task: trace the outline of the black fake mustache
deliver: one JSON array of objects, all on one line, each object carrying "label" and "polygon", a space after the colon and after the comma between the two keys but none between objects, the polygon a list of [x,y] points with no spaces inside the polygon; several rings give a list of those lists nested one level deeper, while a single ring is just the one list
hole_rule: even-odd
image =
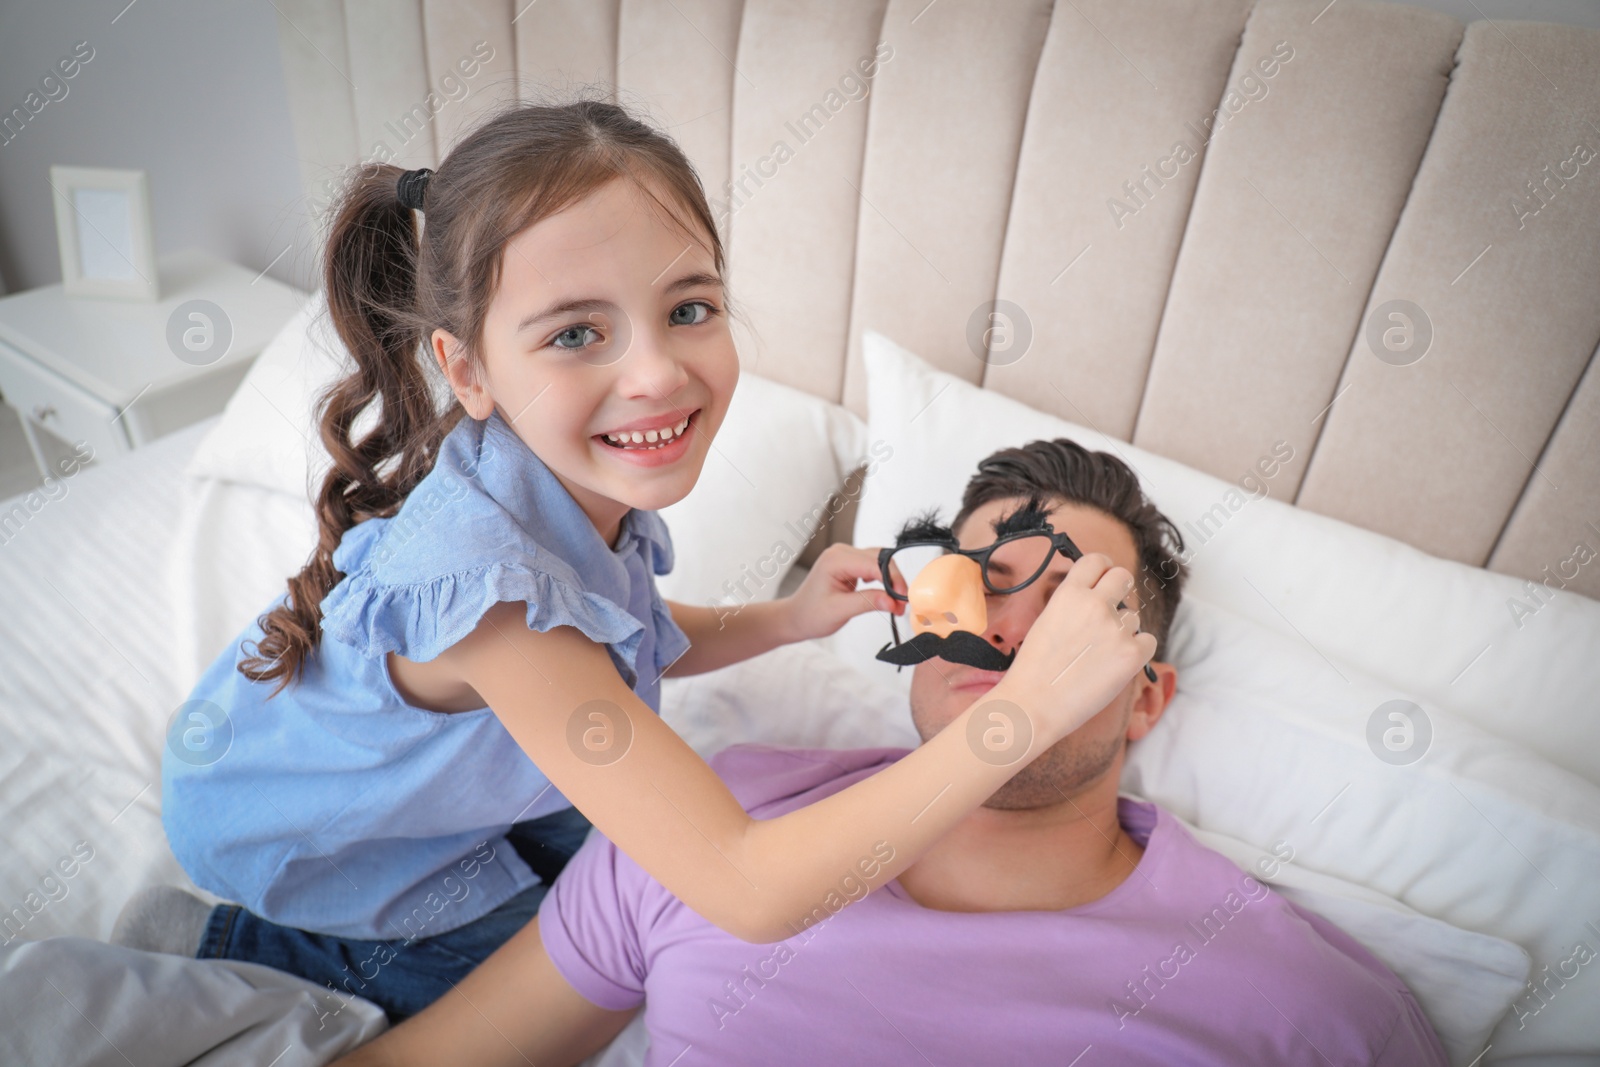
[{"label": "black fake mustache", "polygon": [[1012,665],[1017,652],[1003,653],[982,638],[968,631],[954,630],[947,638],[926,630],[900,645],[887,644],[875,655],[878,660],[900,666],[914,665],[935,657],[983,670],[1005,671]]}]

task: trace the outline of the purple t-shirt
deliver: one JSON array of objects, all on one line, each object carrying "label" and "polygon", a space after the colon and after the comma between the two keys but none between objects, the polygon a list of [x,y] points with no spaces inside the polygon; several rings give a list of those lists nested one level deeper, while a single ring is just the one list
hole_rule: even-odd
[{"label": "purple t-shirt", "polygon": [[[927,1065],[997,1063],[1204,1065],[1446,1065],[1446,1056],[1413,995],[1391,971],[1333,924],[1286,901],[1221,855],[1201,846],[1172,817],[1154,805],[1120,798],[1118,818],[1145,851],[1135,872],[1102,899],[1066,910],[957,913],[923,908],[893,882],[781,943],[748,944],[716,928],[686,907],[599,834],[592,835],[543,900],[539,917],[543,942],[557,969],[580,994],[603,1009],[624,1010],[646,1002],[650,1066],[852,1063]],[[741,744],[711,762],[750,813],[766,819],[820,800],[897,761],[906,749],[803,750]],[[843,878],[839,898],[860,894],[852,873]]]}]

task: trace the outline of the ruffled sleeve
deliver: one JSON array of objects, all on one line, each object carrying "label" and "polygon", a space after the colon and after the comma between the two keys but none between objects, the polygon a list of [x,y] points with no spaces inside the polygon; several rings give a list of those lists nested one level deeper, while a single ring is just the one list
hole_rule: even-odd
[{"label": "ruffled sleeve", "polygon": [[382,520],[373,518],[348,531],[332,558],[345,576],[322,601],[323,634],[355,648],[365,658],[376,658],[393,651],[417,663],[431,660],[472,631],[491,606],[503,601],[526,602],[526,626],[540,633],[562,625],[574,626],[595,642],[611,646],[617,657],[633,671],[644,625],[610,599],[579,588],[562,577],[522,562],[492,562],[415,582],[384,581],[384,566],[373,566],[373,557],[381,558]]}]

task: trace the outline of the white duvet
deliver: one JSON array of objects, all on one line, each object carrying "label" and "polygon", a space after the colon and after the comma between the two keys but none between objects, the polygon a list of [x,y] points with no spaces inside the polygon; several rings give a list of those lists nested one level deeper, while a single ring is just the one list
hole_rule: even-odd
[{"label": "white duvet", "polygon": [[12,527],[0,553],[0,650],[0,831],[6,848],[0,883],[0,1063],[34,1065],[276,1063],[284,1067],[323,1063],[384,1028],[383,1013],[367,1002],[328,1006],[319,987],[266,967],[138,953],[103,943],[124,901],[145,884],[188,884],[166,844],[159,817],[159,752],[167,718],[187,693],[189,681],[174,670],[175,598],[164,576],[185,501],[184,462],[207,427],[203,424],[168,437],[122,460],[90,467],[64,481],[52,497],[19,498],[28,519]]}]

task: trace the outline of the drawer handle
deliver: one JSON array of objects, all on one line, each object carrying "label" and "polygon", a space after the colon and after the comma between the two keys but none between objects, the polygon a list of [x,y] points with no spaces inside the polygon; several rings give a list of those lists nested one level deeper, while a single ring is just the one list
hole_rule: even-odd
[{"label": "drawer handle", "polygon": [[41,423],[57,414],[56,408],[53,405],[47,404],[36,405],[33,409],[33,416],[34,420]]}]

